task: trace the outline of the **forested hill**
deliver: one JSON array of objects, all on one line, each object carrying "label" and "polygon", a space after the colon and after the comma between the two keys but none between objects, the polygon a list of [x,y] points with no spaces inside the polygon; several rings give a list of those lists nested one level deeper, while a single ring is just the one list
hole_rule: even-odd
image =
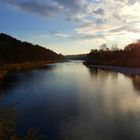
[{"label": "forested hill", "polygon": [[58,61],[64,58],[63,57],[63,56],[56,53],[50,50],[45,48],[38,45],[34,45],[30,43],[26,42],[23,42],[12,37],[6,34],[2,33],[0,33],[0,64],[19,63],[33,62],[48,61]]}]

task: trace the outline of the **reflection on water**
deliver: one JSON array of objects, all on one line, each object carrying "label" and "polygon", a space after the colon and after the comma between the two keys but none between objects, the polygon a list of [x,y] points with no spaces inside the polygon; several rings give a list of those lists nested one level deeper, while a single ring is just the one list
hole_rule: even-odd
[{"label": "reflection on water", "polygon": [[130,77],[132,78],[132,82],[134,87],[137,91],[140,91],[140,76],[136,76],[138,75]]},{"label": "reflection on water", "polygon": [[140,76],[130,76],[124,75],[120,73],[107,71],[108,70],[94,69],[90,69],[86,67],[79,61],[72,61],[68,62],[48,65],[41,69],[35,70],[28,72],[16,74],[14,78],[18,80],[14,80],[9,81],[10,88],[5,86],[4,95],[0,100],[0,106],[3,106],[15,103],[17,103],[17,110],[19,114],[19,117],[17,121],[17,129],[18,133],[23,134],[26,132],[27,128],[32,127],[39,128],[40,132],[47,134],[49,140],[57,140],[61,139],[72,140],[140,140],[140,93]]},{"label": "reflection on water", "polygon": [[0,98],[4,93],[5,95],[5,92],[6,90],[14,87],[15,84],[15,87],[18,83],[18,80],[16,76],[14,75],[9,75],[11,76],[6,77],[2,80],[0,82]]}]

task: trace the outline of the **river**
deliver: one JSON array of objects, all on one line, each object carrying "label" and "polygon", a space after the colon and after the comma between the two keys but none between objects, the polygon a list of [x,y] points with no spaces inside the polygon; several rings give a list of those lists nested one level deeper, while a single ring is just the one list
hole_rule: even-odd
[{"label": "river", "polygon": [[24,135],[28,128],[32,127],[38,129],[41,134],[47,135],[47,140],[58,140],[62,139],[69,140],[140,140],[140,76],[125,75],[118,72],[105,71],[100,69],[88,68],[83,65],[81,61],[69,61],[69,62],[50,64],[43,67],[43,68],[25,72],[17,73],[8,78],[1,83],[0,94],[0,107],[16,104],[17,116],[17,126],[16,124],[17,131],[20,135]]}]

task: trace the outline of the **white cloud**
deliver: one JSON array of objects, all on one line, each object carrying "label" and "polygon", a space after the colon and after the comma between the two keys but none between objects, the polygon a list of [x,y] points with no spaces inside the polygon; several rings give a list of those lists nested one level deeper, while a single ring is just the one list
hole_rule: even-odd
[{"label": "white cloud", "polygon": [[140,0],[29,0],[24,1],[16,0],[0,0],[1,1],[7,3],[27,12],[31,12],[47,17],[51,17],[58,14],[64,14],[66,19],[69,20],[73,21],[77,21],[77,22],[79,26],[75,29],[72,29],[76,32],[73,36],[62,32],[50,32],[51,35],[61,37],[72,38],[76,40],[81,43],[90,45],[93,44],[97,44],[100,42],[110,41],[109,42],[116,40],[121,42],[121,38],[122,39],[127,42],[137,39],[140,37],[140,24],[139,26],[140,20]]},{"label": "white cloud", "polygon": [[[96,40],[100,40],[102,42],[107,41],[107,43],[110,42],[114,42],[114,40],[119,41],[117,42],[122,43],[122,40],[127,43],[123,43],[126,44],[131,41],[133,41],[139,38],[140,38],[140,3],[139,1],[123,0],[125,1],[121,0],[116,1],[114,0],[105,0],[98,4],[94,4],[90,5],[93,9],[97,8],[98,9],[103,9],[103,13],[104,14],[100,15],[95,12],[95,13],[91,15],[91,21],[89,22],[82,23],[80,26],[75,29],[75,33],[76,31],[78,35],[93,36],[92,41],[96,42],[96,45],[98,41]],[[87,42],[91,43],[91,39],[87,38],[86,43],[84,42],[86,41],[81,39],[81,44],[88,44]]]},{"label": "white cloud", "polygon": [[55,31],[50,31],[49,35],[50,34],[52,36],[54,36],[66,38],[71,38],[71,35],[61,32]]}]

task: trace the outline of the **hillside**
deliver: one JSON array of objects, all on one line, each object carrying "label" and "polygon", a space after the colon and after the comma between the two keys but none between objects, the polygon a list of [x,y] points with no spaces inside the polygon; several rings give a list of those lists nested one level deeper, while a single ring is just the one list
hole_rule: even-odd
[{"label": "hillside", "polygon": [[6,34],[2,33],[0,35],[0,79],[1,79],[10,74],[14,72],[29,70],[43,66],[45,64],[56,62],[60,61],[64,59],[63,55],[59,54],[56,53],[50,50],[45,48],[38,45],[34,45],[30,43],[26,42],[23,42]]},{"label": "hillside", "polygon": [[34,45],[30,43],[26,42],[23,42],[12,37],[3,33],[1,33],[0,36],[0,64],[7,64],[31,62],[49,61],[53,61],[58,60],[56,61],[63,59],[63,56],[56,53],[50,50],[45,48],[38,45]]}]

